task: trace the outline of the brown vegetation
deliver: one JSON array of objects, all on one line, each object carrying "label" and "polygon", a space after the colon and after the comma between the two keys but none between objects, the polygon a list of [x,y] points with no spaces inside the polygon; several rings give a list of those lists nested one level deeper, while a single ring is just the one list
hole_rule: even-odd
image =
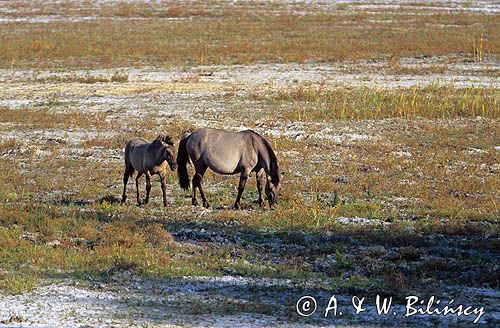
[{"label": "brown vegetation", "polygon": [[122,3],[110,12],[103,10],[100,15],[133,18],[125,20],[100,19],[88,22],[4,23],[0,32],[0,66],[5,68],[22,67],[112,67],[134,65],[175,65],[252,63],[256,62],[321,61],[370,59],[393,54],[400,56],[422,56],[458,53],[471,60],[482,60],[490,54],[500,54],[500,38],[497,17],[470,13],[440,13],[436,15],[413,15],[409,13],[399,14],[309,10],[304,16],[288,9],[255,11],[252,7],[223,8],[217,6],[201,9],[195,6],[187,8],[171,6],[166,10]]}]

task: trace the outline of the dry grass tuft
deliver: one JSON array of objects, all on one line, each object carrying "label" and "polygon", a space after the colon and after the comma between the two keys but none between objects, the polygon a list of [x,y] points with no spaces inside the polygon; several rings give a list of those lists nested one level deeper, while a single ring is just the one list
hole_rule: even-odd
[{"label": "dry grass tuft", "polygon": [[57,112],[50,109],[53,107],[63,106],[65,103],[56,100],[54,101],[49,101],[43,109],[33,108],[27,108],[15,109],[8,107],[0,108],[0,123],[13,123],[30,128],[44,128],[67,127],[87,127],[102,128],[108,125],[103,118],[105,114],[99,113],[86,113],[77,111],[65,112]]}]

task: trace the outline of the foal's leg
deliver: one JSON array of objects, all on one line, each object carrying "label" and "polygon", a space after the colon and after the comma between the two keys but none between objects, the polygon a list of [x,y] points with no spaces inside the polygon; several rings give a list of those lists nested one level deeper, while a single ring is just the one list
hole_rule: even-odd
[{"label": "foal's leg", "polygon": [[151,174],[148,172],[145,173],[146,179],[146,195],[145,204],[148,204],[149,200],[150,193],[151,187]]},{"label": "foal's leg", "polygon": [[136,182],[136,187],[137,201],[137,205],[140,206],[141,204],[140,198],[139,183],[139,178],[144,174],[142,173],[138,173],[135,180]]},{"label": "foal's leg", "polygon": [[239,184],[238,189],[238,193],[234,206],[235,209],[239,209],[241,208],[240,204],[240,200],[247,180],[249,175],[249,172],[245,171],[243,171],[240,176]]},{"label": "foal's leg", "polygon": [[256,181],[258,193],[258,203],[261,208],[265,207],[264,206],[262,195],[263,185],[263,180],[264,170],[262,169],[256,172]]},{"label": "foal's leg", "polygon": [[164,174],[160,174],[161,188],[162,190],[163,204],[165,208],[167,206],[166,195],[166,189],[165,176]]}]

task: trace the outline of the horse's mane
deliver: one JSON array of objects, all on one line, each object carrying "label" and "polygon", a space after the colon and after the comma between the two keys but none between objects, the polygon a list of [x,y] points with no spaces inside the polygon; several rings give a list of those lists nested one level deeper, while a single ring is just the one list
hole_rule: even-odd
[{"label": "horse's mane", "polygon": [[167,135],[163,135],[165,136],[160,135],[155,139],[161,141],[170,145],[174,145],[173,139],[169,136]]},{"label": "horse's mane", "polygon": [[280,179],[279,172],[278,164],[276,156],[273,150],[270,145],[261,135],[256,132],[252,130],[248,130],[249,132],[254,134],[259,137],[259,138],[263,143],[269,155],[270,161],[270,170],[269,174],[271,178],[272,183],[276,185],[279,184]]}]

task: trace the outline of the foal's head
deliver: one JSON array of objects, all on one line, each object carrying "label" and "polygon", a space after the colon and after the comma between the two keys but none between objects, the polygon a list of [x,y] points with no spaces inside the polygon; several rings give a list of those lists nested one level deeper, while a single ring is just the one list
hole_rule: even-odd
[{"label": "foal's head", "polygon": [[177,155],[175,146],[173,141],[170,136],[158,136],[155,141],[159,145],[161,146],[162,152],[162,156],[163,160],[167,161],[171,170],[173,171],[177,169],[176,159]]}]

